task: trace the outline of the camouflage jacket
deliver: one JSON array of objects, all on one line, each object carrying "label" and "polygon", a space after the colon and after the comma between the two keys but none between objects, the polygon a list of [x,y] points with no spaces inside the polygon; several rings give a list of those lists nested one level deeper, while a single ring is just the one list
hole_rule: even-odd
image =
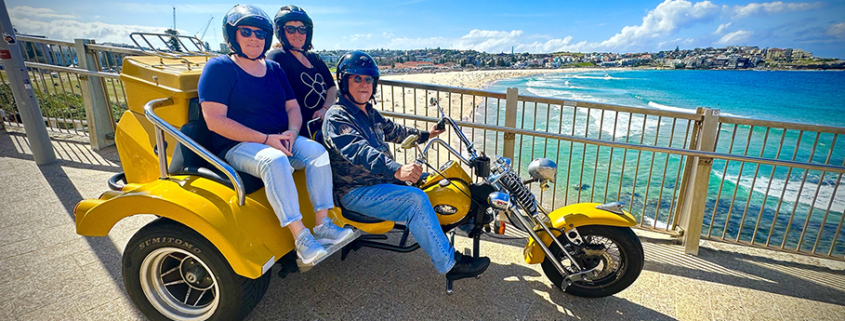
[{"label": "camouflage jacket", "polygon": [[366,106],[366,113],[346,97],[341,97],[336,105],[331,107],[324,117],[323,132],[326,148],[330,156],[333,177],[334,195],[338,199],[357,187],[368,186],[386,183],[391,184],[405,184],[394,177],[395,172],[403,165],[396,162],[387,142],[401,143],[404,138],[410,135],[415,134],[420,136],[419,142],[423,143],[428,140],[429,133],[418,129],[405,127],[383,117],[369,102]]}]

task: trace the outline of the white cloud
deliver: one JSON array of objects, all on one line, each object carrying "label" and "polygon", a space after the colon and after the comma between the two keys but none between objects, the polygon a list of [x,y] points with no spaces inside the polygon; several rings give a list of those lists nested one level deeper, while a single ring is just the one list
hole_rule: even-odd
[{"label": "white cloud", "polygon": [[454,40],[442,37],[431,37],[429,38],[391,38],[388,40],[388,44],[376,47],[395,49],[410,49],[431,48],[442,47],[447,49]]},{"label": "white cloud", "polygon": [[845,22],[841,23],[839,23],[831,25],[827,30],[825,34],[833,36],[837,38],[845,39]]},{"label": "white cloud", "polygon": [[26,17],[38,19],[74,19],[78,17],[68,14],[59,13],[51,9],[47,8],[37,8],[26,6],[18,6],[10,9],[9,13],[11,17],[18,18]]},{"label": "white cloud", "polygon": [[[57,40],[73,41],[73,39],[81,38],[94,39],[99,43],[111,42],[118,43],[132,43],[128,35],[132,32],[142,32],[161,33],[168,27],[157,27],[134,25],[124,25],[110,24],[99,22],[83,22],[72,20],[66,20],[40,21],[23,18],[13,18],[13,21],[19,33],[45,36],[50,39]],[[180,32],[185,34],[185,30]]]},{"label": "white cloud", "polygon": [[748,41],[754,33],[753,31],[737,30],[739,31],[732,32],[725,35],[719,40],[715,44],[730,45],[739,45],[744,43],[742,42]]},{"label": "white cloud", "polygon": [[808,3],[784,3],[780,1],[775,2],[763,3],[751,3],[744,6],[735,6],[731,8],[724,6],[728,11],[732,11],[734,16],[739,18],[744,17],[761,12],[770,13],[768,14],[774,13],[800,11],[808,10],[818,8],[824,5],[822,2]]},{"label": "white cloud", "polygon": [[[351,36],[349,36],[350,42],[355,43],[359,41],[364,39],[369,40],[372,36],[372,34],[355,34]],[[346,38],[348,37],[343,37]]]},{"label": "white cloud", "polygon": [[708,1],[698,2],[694,4],[688,1],[682,0],[666,0],[645,16],[641,25],[624,27],[621,32],[600,43],[600,46],[607,49],[622,49],[637,45],[641,45],[645,42],[650,41],[659,37],[668,35],[678,30],[691,25],[712,19],[719,11],[719,7]]},{"label": "white cloud", "polygon": [[720,24],[716,31],[712,34],[722,34],[725,29],[729,27],[732,23],[730,22],[724,24]]},{"label": "white cloud", "polygon": [[[676,38],[676,39],[668,41],[661,42],[657,44],[657,48],[660,49],[666,48],[668,46],[673,46],[671,45],[678,46],[683,44],[684,45],[689,45],[693,43],[695,39],[689,38],[684,39],[680,38]],[[672,48],[668,48],[666,49],[670,49]]]},{"label": "white cloud", "polygon": [[495,31],[474,29],[468,34],[462,37],[455,43],[455,47],[461,49],[471,49],[479,51],[492,52],[503,51],[506,47],[509,51],[512,45],[519,44],[519,40],[523,34],[523,30],[514,30],[509,32],[503,31]]}]

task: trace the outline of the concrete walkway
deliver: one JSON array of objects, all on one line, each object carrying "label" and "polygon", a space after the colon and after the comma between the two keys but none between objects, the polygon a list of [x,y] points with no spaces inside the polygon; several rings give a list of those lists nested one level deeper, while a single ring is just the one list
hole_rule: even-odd
[{"label": "concrete walkway", "polygon": [[[703,242],[700,257],[682,255],[682,248],[662,236],[638,232],[643,241],[647,261],[642,275],[631,287],[615,296],[601,299],[585,299],[565,294],[553,288],[538,265],[526,265],[522,259],[522,241],[506,241],[487,238],[482,245],[482,254],[490,256],[493,263],[482,278],[456,282],[454,295],[445,295],[445,278],[436,274],[424,251],[402,254],[366,249],[354,253],[343,263],[336,254],[308,272],[281,279],[274,277],[266,296],[249,316],[248,320],[411,320],[426,319],[543,320],[562,319],[585,320],[798,320],[845,320],[845,263],[726,244]],[[107,237],[91,238],[76,235],[72,207],[82,198],[94,198],[106,190],[106,180],[121,169],[114,148],[97,153],[90,150],[85,140],[73,135],[53,134],[53,142],[59,163],[45,166],[35,165],[22,129],[10,128],[8,132],[0,132],[0,266],[0,320],[144,320],[124,292],[120,266],[121,254],[126,243],[135,231],[152,218],[146,215],[120,221]],[[458,249],[469,247],[468,239],[458,238]]]}]

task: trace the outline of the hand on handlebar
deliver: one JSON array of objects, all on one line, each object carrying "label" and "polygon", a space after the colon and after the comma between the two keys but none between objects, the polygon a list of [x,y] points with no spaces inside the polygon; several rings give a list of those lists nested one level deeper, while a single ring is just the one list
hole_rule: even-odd
[{"label": "hand on handlebar", "polygon": [[409,182],[413,184],[418,182],[422,174],[422,166],[416,163],[412,163],[401,166],[400,169],[395,172],[394,177],[402,181]]},{"label": "hand on handlebar", "polygon": [[440,124],[440,123],[444,121],[439,122],[433,126],[432,127],[429,132],[429,139],[433,138],[444,132],[445,132],[445,123],[441,125]]}]

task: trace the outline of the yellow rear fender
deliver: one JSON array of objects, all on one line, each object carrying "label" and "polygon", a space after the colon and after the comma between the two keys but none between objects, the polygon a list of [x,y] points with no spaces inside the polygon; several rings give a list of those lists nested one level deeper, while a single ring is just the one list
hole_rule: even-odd
[{"label": "yellow rear fender", "polygon": [[[548,216],[554,229],[552,230],[556,237],[560,235],[560,231],[566,231],[570,229],[588,225],[598,225],[628,227],[636,225],[637,221],[631,214],[625,211],[621,215],[609,211],[597,209],[596,206],[601,205],[600,203],[579,203],[566,206],[551,212]],[[541,263],[545,259],[545,254],[533,238],[530,238],[524,250],[524,256],[526,263],[531,264]],[[547,246],[552,245],[552,238],[543,230],[537,231],[537,233],[543,243]]]},{"label": "yellow rear fender", "polygon": [[[233,190],[218,183],[202,178],[189,176],[154,181],[143,185],[121,195],[105,194],[103,199],[82,200],[75,209],[77,233],[88,236],[106,236],[113,226],[122,219],[137,214],[152,214],[170,219],[185,225],[197,232],[210,241],[223,255],[237,274],[254,279],[259,277],[271,267],[273,263],[294,248],[293,239],[288,228],[282,228],[278,219],[267,202],[263,188],[248,196],[244,206],[237,206],[237,198]],[[313,227],[313,218],[308,222],[303,222]]]}]

